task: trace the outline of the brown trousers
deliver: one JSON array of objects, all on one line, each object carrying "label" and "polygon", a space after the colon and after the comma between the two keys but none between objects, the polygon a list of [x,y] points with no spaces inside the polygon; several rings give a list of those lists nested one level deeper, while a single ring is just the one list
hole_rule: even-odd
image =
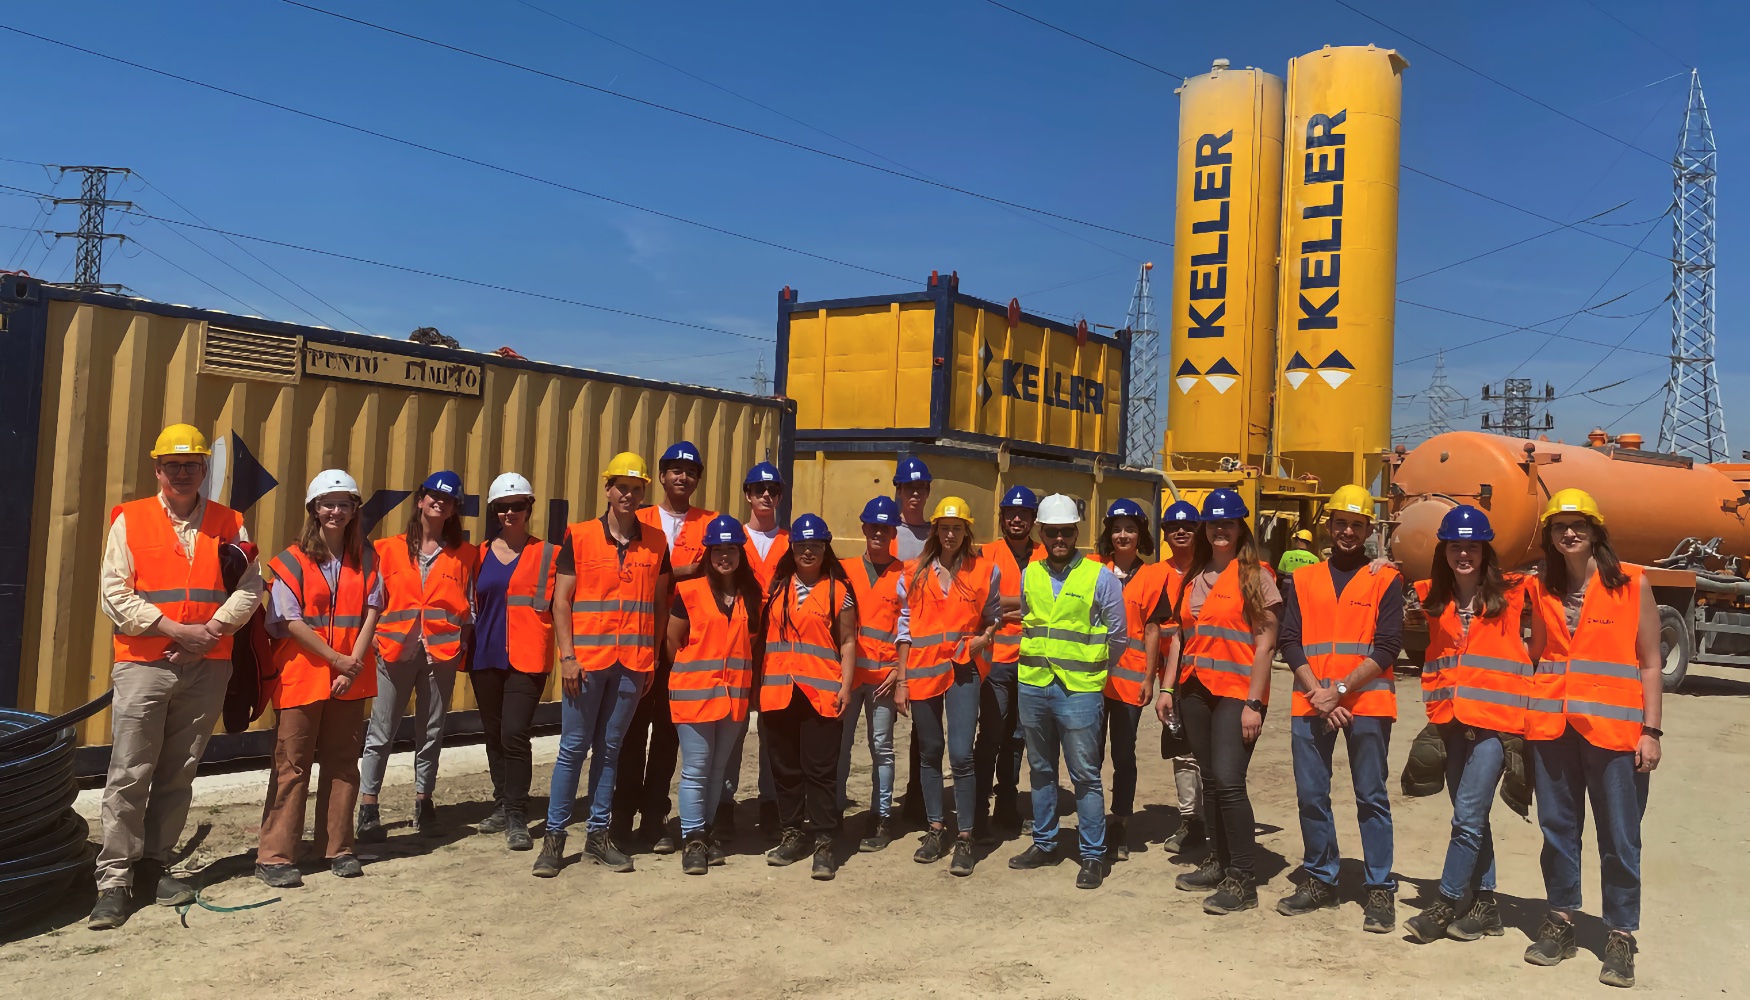
[{"label": "brown trousers", "polygon": [[272,772],[261,822],[257,861],[261,864],[294,864],[303,832],[312,765],[320,765],[314,828],[315,849],[327,860],[353,853],[354,839],[353,813],[359,790],[359,755],[363,744],[366,700],[327,700],[279,711]]}]

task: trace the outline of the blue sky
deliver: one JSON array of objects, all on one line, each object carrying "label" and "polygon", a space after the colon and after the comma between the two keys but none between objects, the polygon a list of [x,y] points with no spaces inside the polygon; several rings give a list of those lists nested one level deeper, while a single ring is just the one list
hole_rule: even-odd
[{"label": "blue sky", "polygon": [[[963,291],[1043,312],[1122,326],[1139,260],[1169,275],[1172,248],[1014,210],[398,38],[273,0],[8,4],[9,25],[649,209],[838,260],[832,264],[282,112],[1,31],[9,99],[4,157],[28,162],[119,164],[143,175],[114,193],[159,216],[198,218],[224,229],[681,321],[745,336],[678,327],[245,241],[246,247],[327,305],[213,234],[132,218],[111,226],[137,240],[108,259],[104,275],[147,297],[309,322],[395,335],[432,324],[479,350],[508,345],[533,358],[743,390],[772,335],[778,289],[790,284],[806,299],[911,291],[934,269],[960,271]],[[1382,44],[1406,54],[1403,163],[1565,223],[1622,206],[1587,224],[1400,285],[1400,298],[1527,327],[1623,295],[1607,307],[1543,327],[1617,349],[1519,334],[1446,355],[1448,378],[1464,394],[1513,373],[1554,384],[1556,435],[1577,441],[1595,422],[1656,436],[1669,337],[1670,221],[1671,156],[1691,65],[1700,66],[1720,147],[1719,360],[1734,451],[1750,446],[1750,404],[1734,388],[1750,369],[1732,277],[1744,255],[1733,167],[1747,118],[1746,16],[1741,3],[1608,0],[1436,4],[1349,0],[1351,6],[1642,151],[1588,130],[1329,0],[1231,4],[1004,1],[1174,74],[1203,73],[1217,56],[1281,74],[1289,57],[1329,44]],[[1177,107],[1173,80],[978,0],[865,4],[601,4],[530,0],[582,29],[514,0],[313,0],[316,5],[772,135],[1131,233],[1171,240]],[[1400,280],[1555,228],[1550,223],[1409,173],[1401,181]],[[1433,351],[1500,332],[1503,327],[1400,304],[1397,393],[1409,398],[1428,385]],[[46,223],[32,198],[0,197],[0,263],[54,279],[71,272],[71,243],[49,248],[21,229],[74,229],[76,209],[63,207]],[[40,166],[0,161],[0,183],[39,192],[53,181]],[[1427,420],[1426,404],[1411,397],[1396,412],[1401,427]],[[1155,286],[1160,316],[1171,313],[1169,281]]]}]

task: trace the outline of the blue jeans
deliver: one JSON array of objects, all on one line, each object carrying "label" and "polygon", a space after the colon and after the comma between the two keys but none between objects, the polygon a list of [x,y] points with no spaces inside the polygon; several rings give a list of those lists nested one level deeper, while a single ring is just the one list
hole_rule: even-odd
[{"label": "blue jeans", "polygon": [[711,823],[724,786],[723,773],[728,761],[729,751],[745,726],[745,721],[727,718],[697,723],[680,723],[676,725],[681,754],[679,805],[682,837],[688,839]]},{"label": "blue jeans", "polygon": [[1080,857],[1084,860],[1100,860],[1105,854],[1105,811],[1101,774],[1102,760],[1100,732],[1104,711],[1103,691],[1071,693],[1055,680],[1050,686],[1038,687],[1023,683],[1019,687],[1019,714],[1027,746],[1031,778],[1034,846],[1048,852],[1055,850],[1058,830],[1057,762],[1060,752],[1070,773],[1077,805]]},{"label": "blue jeans", "polygon": [[564,694],[562,701],[562,730],[551,784],[546,833],[563,832],[571,821],[584,758],[589,755],[589,812],[585,825],[587,832],[601,832],[609,829],[616,774],[621,745],[637,707],[644,678],[650,676],[617,664],[604,670],[585,671],[579,695]]},{"label": "blue jeans", "polygon": [[[1339,731],[1317,716],[1294,716],[1291,725],[1291,746],[1304,850],[1303,868],[1309,876],[1334,887],[1338,881],[1340,853],[1331,801],[1334,750]],[[1397,884],[1392,877],[1393,831],[1387,784],[1389,773],[1387,758],[1393,718],[1357,715],[1342,731],[1349,760],[1363,848],[1365,887],[1396,892]]]},{"label": "blue jeans", "polygon": [[945,823],[942,762],[945,746],[953,778],[957,829],[970,834],[977,811],[974,747],[979,705],[980,676],[974,664],[953,665],[953,681],[946,692],[933,698],[912,702],[913,734],[920,748],[920,779],[927,821],[932,825]]},{"label": "blue jeans", "polygon": [[872,763],[872,794],[871,805],[875,816],[886,819],[891,813],[895,772],[893,741],[894,720],[896,713],[891,693],[878,699],[875,695],[876,684],[865,684],[855,687],[843,715],[844,733],[839,766],[838,793],[841,812],[848,808],[847,787],[858,715],[866,717],[867,741]]},{"label": "blue jeans", "polygon": [[1495,855],[1489,816],[1506,760],[1499,732],[1450,723],[1443,730],[1446,753],[1446,783],[1453,806],[1452,828],[1439,892],[1449,900],[1465,900],[1473,889],[1491,891],[1496,887]]},{"label": "blue jeans", "polygon": [[1649,775],[1635,770],[1634,752],[1599,749],[1569,727],[1559,739],[1526,742],[1532,757],[1538,820],[1545,839],[1541,860],[1549,907],[1567,912],[1582,906],[1581,871],[1585,800],[1590,797],[1600,851],[1603,921],[1608,929],[1632,932],[1639,928],[1641,884],[1640,874],[1641,824],[1649,794]]},{"label": "blue jeans", "polygon": [[[759,757],[758,761],[759,769],[757,788],[758,800],[763,803],[776,801],[775,785],[772,778],[769,759],[766,751],[765,716],[756,709],[751,711],[748,719],[739,724],[737,735],[729,750],[723,777],[722,801],[734,802],[739,789],[746,736],[750,728],[755,729],[760,737]],[[755,706],[759,697],[756,690],[753,696]]]}]

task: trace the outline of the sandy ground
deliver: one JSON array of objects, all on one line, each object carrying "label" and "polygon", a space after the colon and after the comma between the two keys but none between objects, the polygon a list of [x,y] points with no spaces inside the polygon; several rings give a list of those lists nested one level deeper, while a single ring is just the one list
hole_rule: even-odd
[{"label": "sandy ground", "polygon": [[[1182,995],[1196,997],[1610,995],[1596,980],[1604,932],[1594,916],[1582,921],[1580,957],[1551,970],[1524,965],[1520,956],[1542,914],[1538,831],[1496,805],[1506,937],[1416,946],[1400,935],[1362,934],[1356,862],[1345,861],[1343,909],[1290,920],[1273,912],[1301,854],[1285,725],[1286,675],[1277,670],[1277,703],[1251,771],[1266,876],[1260,910],[1213,918],[1170,883],[1193,860],[1165,855],[1158,843],[1176,822],[1169,765],[1158,758],[1158,724],[1145,726],[1135,850],[1096,893],[1075,890],[1073,864],[1032,872],[1010,871],[1005,860],[1025,844],[1006,842],[990,852],[968,880],[911,862],[912,836],[877,855],[850,855],[834,883],[811,882],[805,864],[782,869],[765,866],[751,802],[740,813],[743,834],[728,864],[701,878],[682,876],[677,858],[641,854],[631,875],[575,864],[551,881],[528,876],[532,855],[507,853],[500,837],[472,834],[489,787],[475,747],[448,752],[440,796],[447,835],[427,841],[407,831],[408,771],[397,767],[384,803],[402,821],[361,880],[340,881],[315,864],[305,885],[265,908],[230,914],[193,910],[184,929],[171,909],[149,907],[116,932],[94,933],[82,926],[93,895],[83,887],[49,918],[0,943],[0,978],[12,998],[246,995],[254,997],[898,997],[1003,995],[1032,998]],[[1703,667],[1691,693],[1666,700],[1666,763],[1656,775],[1644,833],[1645,900],[1638,989],[1664,996],[1716,996],[1750,992],[1750,865],[1745,832],[1750,822],[1750,673]],[[259,806],[246,777],[203,778],[191,820],[188,860],[213,903],[238,905],[275,894],[249,877]],[[1413,914],[1434,892],[1450,822],[1446,799],[1398,799],[1394,782],[1400,921]],[[1422,722],[1412,694],[1393,748],[1394,774]],[[1338,804],[1345,854],[1359,854],[1352,809]],[[1596,853],[1589,843],[1586,902],[1597,913]],[[867,754],[860,751],[852,797],[867,796]],[[544,791],[549,767],[540,766],[535,785]],[[860,832],[862,806],[849,819]]]}]

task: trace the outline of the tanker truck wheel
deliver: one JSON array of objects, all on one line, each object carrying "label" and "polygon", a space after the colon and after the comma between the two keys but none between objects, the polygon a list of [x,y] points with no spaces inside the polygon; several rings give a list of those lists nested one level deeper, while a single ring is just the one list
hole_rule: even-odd
[{"label": "tanker truck wheel", "polygon": [[1692,652],[1692,643],[1685,616],[1675,608],[1659,604],[1658,609],[1661,629],[1660,636],[1663,691],[1674,692],[1685,682]]}]

